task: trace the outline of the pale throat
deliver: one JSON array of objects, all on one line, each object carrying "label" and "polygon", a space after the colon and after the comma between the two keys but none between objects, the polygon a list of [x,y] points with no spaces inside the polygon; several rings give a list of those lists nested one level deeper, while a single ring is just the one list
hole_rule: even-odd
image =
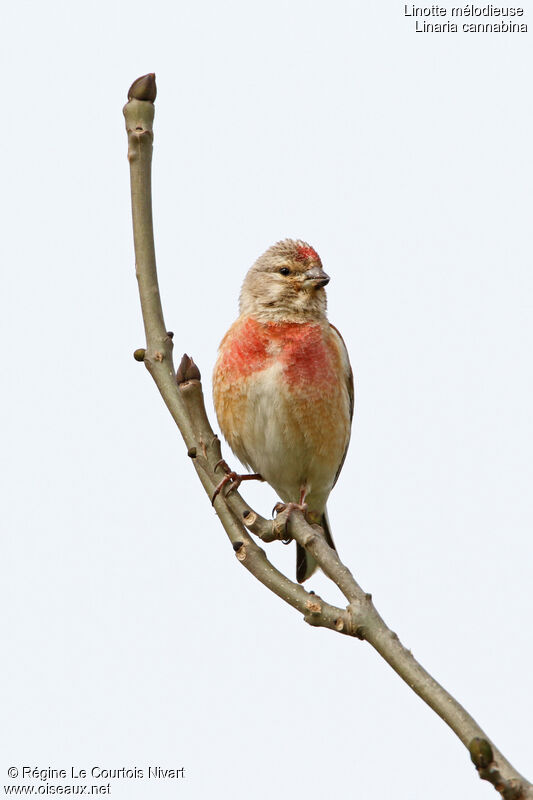
[{"label": "pale throat", "polygon": [[282,323],[286,322],[302,324],[312,322],[319,322],[327,320],[325,296],[320,297],[302,291],[300,296],[289,301],[278,300],[275,304],[261,301],[257,298],[243,298],[241,309],[242,314],[251,316],[259,322],[264,323],[271,322]]}]

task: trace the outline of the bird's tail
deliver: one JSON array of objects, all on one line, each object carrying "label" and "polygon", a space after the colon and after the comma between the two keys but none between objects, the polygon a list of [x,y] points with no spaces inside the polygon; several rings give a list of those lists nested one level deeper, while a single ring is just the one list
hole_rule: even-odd
[{"label": "bird's tail", "polygon": [[[315,571],[317,567],[317,562],[302,546],[296,543],[296,575],[298,583],[302,583],[310,577]],[[320,524],[324,531],[326,540],[330,547],[336,550],[331,534],[327,512],[325,509],[321,519]]]}]

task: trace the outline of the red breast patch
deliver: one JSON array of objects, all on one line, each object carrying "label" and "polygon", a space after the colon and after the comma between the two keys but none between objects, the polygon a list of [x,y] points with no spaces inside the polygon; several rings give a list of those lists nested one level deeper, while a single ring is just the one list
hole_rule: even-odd
[{"label": "red breast patch", "polygon": [[224,371],[226,380],[235,381],[251,375],[268,367],[277,361],[282,362],[285,380],[289,386],[305,386],[311,394],[335,379],[335,350],[333,344],[325,341],[322,327],[315,323],[304,324],[294,323],[271,323],[261,324],[252,318],[248,318],[230,333],[227,341],[222,344],[222,356],[219,366]]}]

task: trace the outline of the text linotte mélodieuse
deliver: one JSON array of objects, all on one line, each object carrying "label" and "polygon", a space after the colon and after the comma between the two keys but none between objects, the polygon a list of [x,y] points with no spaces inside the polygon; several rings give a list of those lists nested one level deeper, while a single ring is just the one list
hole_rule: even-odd
[{"label": "text linotte m\u00e9lodieuse", "polygon": [[[460,29],[464,32],[506,33],[527,32],[527,24],[519,20],[524,14],[524,9],[520,7],[503,7],[490,4],[479,6],[472,4],[449,8],[436,4],[429,6],[418,6],[404,4],[404,16],[415,18],[415,32],[456,32]],[[449,18],[445,21],[428,22],[427,17]],[[490,18],[490,22],[485,21]]]}]

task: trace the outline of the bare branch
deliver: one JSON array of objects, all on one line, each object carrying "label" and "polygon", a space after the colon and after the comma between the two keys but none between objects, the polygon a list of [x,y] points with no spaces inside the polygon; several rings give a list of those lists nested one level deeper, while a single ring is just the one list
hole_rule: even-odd
[{"label": "bare branch", "polygon": [[[329,547],[319,526],[309,524],[300,511],[284,512],[274,520],[267,520],[250,508],[237,491],[225,495],[220,491],[214,502],[214,507],[229,538],[237,558],[260,582],[302,614],[307,623],[368,641],[412,689],[446,722],[468,749],[481,778],[491,782],[505,800],[533,800],[533,786],[512,767],[466,710],[422,667],[387,626],[375,608],[370,594],[365,593],[333,549]],[[124,108],[128,138],[136,267],[147,345],[134,352],[136,360],[143,361],[153,378],[184,439],[188,454],[210,499],[220,479],[215,466],[221,459],[220,441],[213,431],[206,414],[199,371],[190,356],[183,356],[176,376],[172,362],[173,335],[165,328],[157,276],[152,218],[151,187],[152,127],[156,92],[155,75],[149,73],[135,81],[128,94],[129,101]],[[266,542],[285,538],[288,533],[314,557],[324,572],[340,589],[348,601],[347,609],[335,607],[291,580],[274,567],[249,532]]]}]

